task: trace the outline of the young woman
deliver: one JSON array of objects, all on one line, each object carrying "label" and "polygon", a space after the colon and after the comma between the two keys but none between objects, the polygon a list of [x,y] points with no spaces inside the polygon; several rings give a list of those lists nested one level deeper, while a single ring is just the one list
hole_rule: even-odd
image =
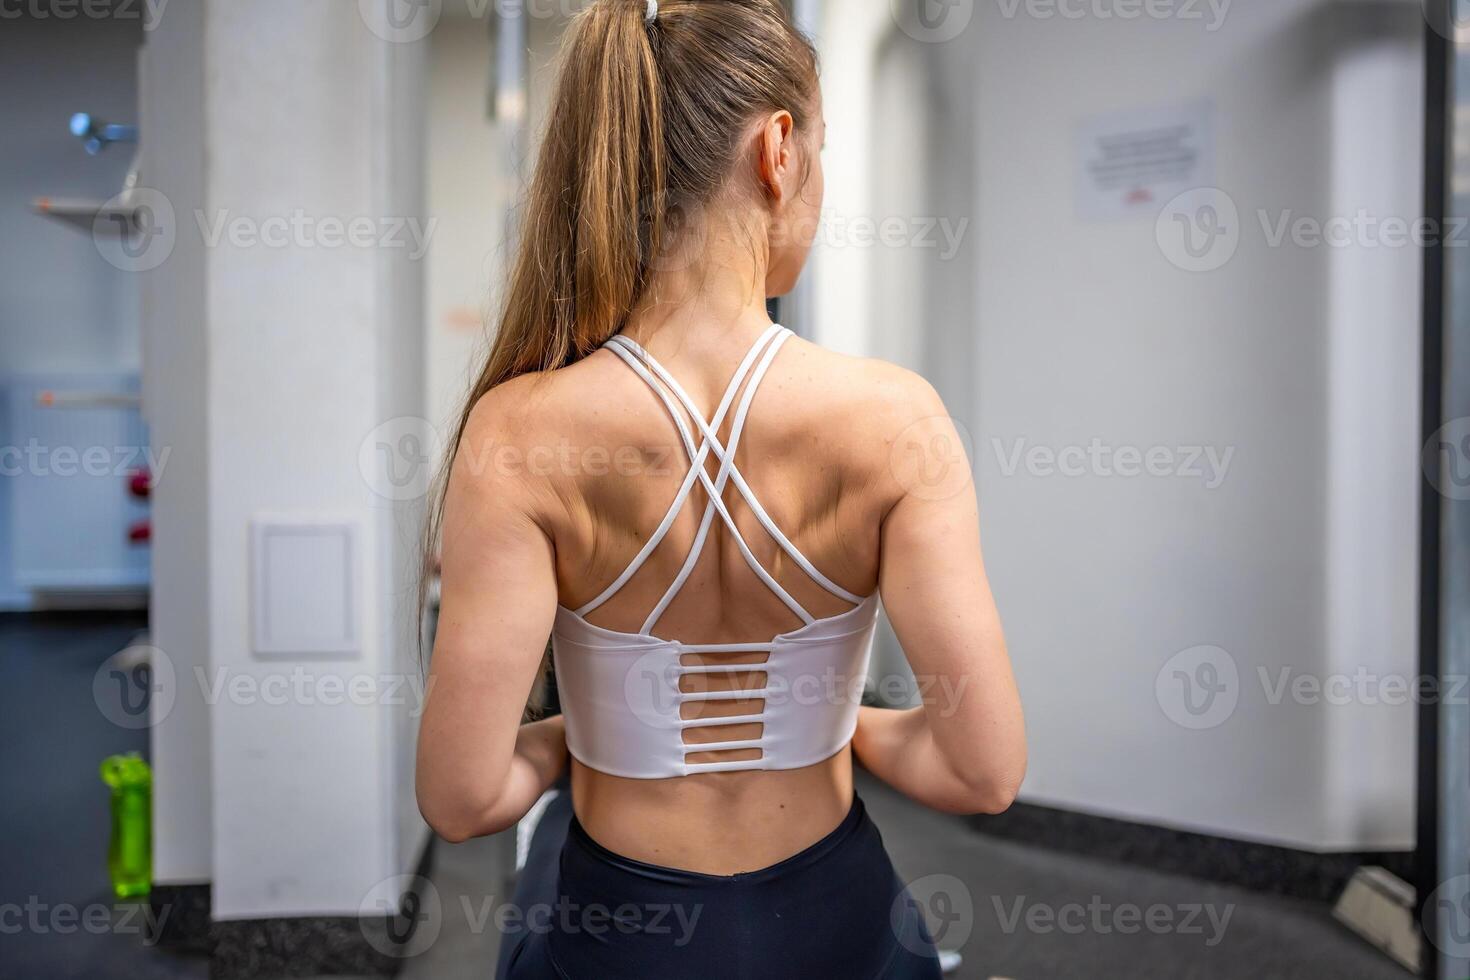
[{"label": "young woman", "polygon": [[[933,389],[906,370],[828,352],[770,323],[765,302],[793,288],[813,240],[823,195],[823,122],[815,54],[774,0],[597,0],[572,23],[499,331],[461,422],[434,536],[442,539],[442,605],[418,750],[418,800],[436,832],[454,842],[511,828],[569,765],[573,810],[558,857],[526,872],[516,903],[529,922],[506,955],[510,978],[937,977],[931,942],[853,788],[853,759],[914,800],[951,813],[999,812],[1011,804],[1026,767],[1021,711],[981,557],[976,500],[958,436]],[[900,712],[859,707],[879,597],[926,694],[922,707]],[[520,724],[550,635],[564,717]]]}]

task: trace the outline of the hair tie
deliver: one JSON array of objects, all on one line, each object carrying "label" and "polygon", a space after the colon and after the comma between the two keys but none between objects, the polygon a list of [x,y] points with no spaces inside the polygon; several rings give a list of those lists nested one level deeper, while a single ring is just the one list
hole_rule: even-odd
[{"label": "hair tie", "polygon": [[650,25],[656,20],[659,10],[658,0],[647,0],[645,22]]}]

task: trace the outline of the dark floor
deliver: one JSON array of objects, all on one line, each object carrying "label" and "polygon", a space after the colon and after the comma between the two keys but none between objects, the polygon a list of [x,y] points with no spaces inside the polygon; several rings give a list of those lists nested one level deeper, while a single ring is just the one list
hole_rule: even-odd
[{"label": "dark floor", "polygon": [[[1334,922],[1325,907],[979,836],[950,817],[924,810],[869,780],[859,787],[901,873],[934,916],[941,945],[962,950],[959,978],[1185,978],[1353,978],[1401,980],[1409,975]],[[0,655],[8,680],[0,691],[0,881],[0,978],[206,978],[207,962],[144,947],[137,915],[112,904],[106,873],[107,794],[96,774],[101,758],[116,751],[146,751],[146,733],[120,728],[105,718],[92,699],[92,679],[98,667],[142,626],[139,620],[120,618],[59,622],[0,618]],[[402,975],[410,980],[489,976],[498,943],[491,910],[506,897],[507,840],[488,839],[455,846],[440,844],[434,879],[444,910],[441,936],[428,950],[407,964]],[[104,915],[111,928],[89,928],[71,921]]]},{"label": "dark floor", "polygon": [[[1316,980],[1323,977],[1404,980],[1411,975],[1331,919],[1327,906],[1152,872],[1142,867],[1093,860],[965,832],[949,817],[916,806],[885,788],[865,781],[860,789],[904,878],[921,886],[915,891],[923,898],[924,875],[947,876],[936,884],[961,889],[951,905],[960,909],[967,898],[973,910],[973,931],[960,948],[966,962],[954,977],[979,980],[994,976],[1022,979],[1061,977],[1190,980],[1253,978]],[[966,922],[960,918],[951,931],[957,941]]]},{"label": "dark floor", "polygon": [[114,903],[106,863],[109,834],[109,791],[99,778],[99,763],[110,754],[132,751],[147,755],[147,731],[119,726],[105,716],[93,697],[93,681],[99,667],[146,626],[141,614],[36,619],[0,615],[0,664],[5,676],[0,688],[0,915],[0,978],[162,978],[206,975],[203,965],[144,947],[141,906]]}]

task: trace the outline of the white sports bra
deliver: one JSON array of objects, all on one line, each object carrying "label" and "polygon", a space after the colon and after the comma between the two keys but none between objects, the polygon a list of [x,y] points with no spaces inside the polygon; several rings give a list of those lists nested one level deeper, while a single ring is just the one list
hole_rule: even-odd
[{"label": "white sports bra", "polygon": [[[864,598],[844,590],[819,572],[773,522],[733,462],[756,389],[790,332],[775,324],[758,339],[735,372],[713,418],[706,422],[682,387],[651,355],[629,338],[616,336],[605,345],[653,388],[673,419],[691,466],[663,520],[622,574],[596,598],[577,610],[559,607],[551,641],[569,754],[591,768],[614,776],[654,779],[708,772],[804,768],[830,757],[850,741],[856,725],[878,606],[877,594]],[[701,555],[715,515],[719,515],[745,560],[760,579],[805,625],[766,642],[726,644],[687,643],[654,637],[651,632],[687,580]],[[708,500],[692,546],[682,568],[635,635],[594,626],[584,618],[615,595],[643,565],[665,537],[698,481]],[[731,481],[773,540],[815,583],[854,606],[842,614],[818,620],[784,590],[752,554],[722,499]],[[748,672],[767,675],[762,688],[686,693],[679,688],[684,675]],[[732,716],[684,719],[680,707],[692,701],[764,700],[759,712]],[[735,725],[760,722],[763,730],[758,738],[685,744],[684,729]],[[765,663],[683,665],[684,654],[768,654]],[[745,761],[687,762],[687,754],[760,748],[761,758]],[[716,436],[748,375],[726,446]],[[675,398],[698,425],[704,439],[696,446]],[[721,465],[712,480],[705,466],[711,452]]]}]

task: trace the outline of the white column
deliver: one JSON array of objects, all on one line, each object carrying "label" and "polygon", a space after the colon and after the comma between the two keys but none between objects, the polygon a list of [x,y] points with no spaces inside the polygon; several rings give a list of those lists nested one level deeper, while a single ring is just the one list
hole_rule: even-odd
[{"label": "white column", "polygon": [[210,669],[215,919],[358,914],[366,903],[395,899],[426,835],[412,800],[412,742],[418,698],[404,682],[417,680],[413,575],[422,498],[406,499],[362,472],[386,451],[400,468],[419,465],[411,440],[425,433],[412,419],[423,415],[421,254],[430,225],[422,218],[422,39],[364,23],[357,3],[304,4],[290,0],[206,0],[204,43],[207,72],[204,131],[209,177],[203,214],[206,284]]},{"label": "white column", "polygon": [[[205,323],[205,248],[188,214],[204,201],[205,153],[199,136],[204,117],[203,8],[181,4],[159,19],[142,50],[140,60],[141,181],[153,202],[167,201],[173,212],[173,242],[158,238],[157,265],[143,273],[142,310],[144,411],[156,453],[169,453],[151,494],[152,576],[150,627],[156,685],[167,685],[152,698],[151,758],[153,766],[154,880],[160,885],[201,885],[210,881],[212,870],[209,707],[194,676],[209,665],[209,529],[207,384],[208,356]],[[165,212],[155,218],[160,227],[168,220]]]},{"label": "white column", "polygon": [[1402,227],[1422,209],[1423,117],[1400,109],[1423,98],[1423,30],[1413,17],[1369,7],[1344,7],[1342,34],[1351,39],[1333,65],[1331,213],[1363,225],[1347,246],[1329,249],[1328,462],[1326,640],[1329,671],[1352,696],[1322,712],[1326,741],[1325,845],[1388,849],[1413,847],[1415,705],[1385,678],[1411,679],[1417,670],[1420,322],[1421,251],[1393,238],[1394,221]]}]

